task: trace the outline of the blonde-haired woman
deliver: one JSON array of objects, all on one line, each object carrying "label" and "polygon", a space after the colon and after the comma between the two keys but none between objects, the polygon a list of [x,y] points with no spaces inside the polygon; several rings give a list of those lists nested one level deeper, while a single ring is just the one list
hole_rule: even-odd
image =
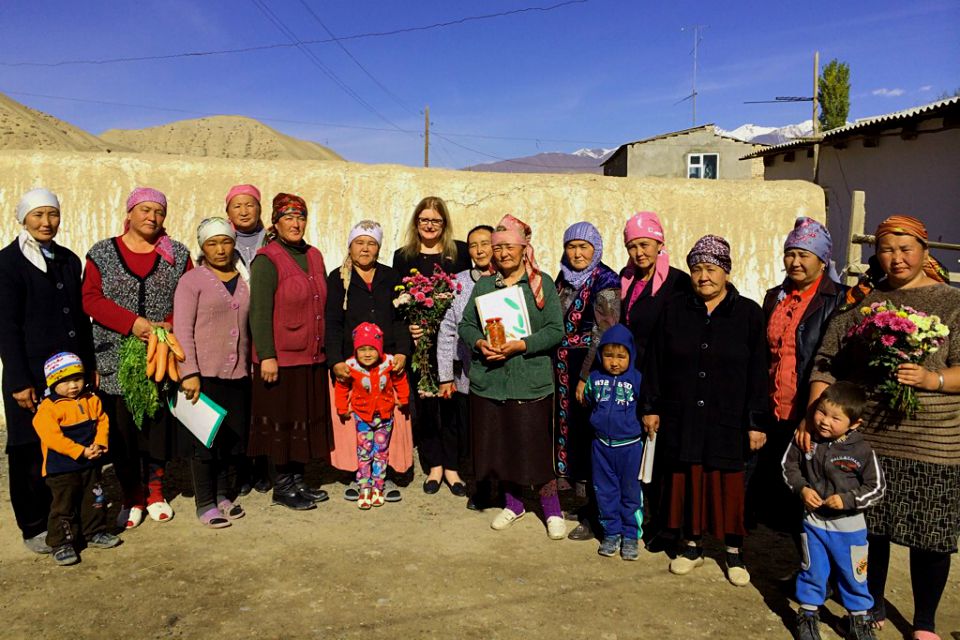
[{"label": "blonde-haired woman", "polygon": [[[394,253],[393,266],[403,278],[409,275],[412,268],[430,277],[437,266],[452,276],[471,267],[467,244],[455,239],[453,226],[447,206],[440,197],[430,196],[421,200],[415,208],[407,228],[404,245]],[[429,473],[422,487],[427,494],[436,494],[444,478],[456,495],[466,495],[465,486],[458,473],[457,446],[444,446],[440,415],[442,402],[450,402],[439,398],[422,398],[415,392],[411,404],[415,437],[423,466]],[[422,336],[422,327],[410,326],[410,334],[416,340]],[[416,388],[418,380],[417,372],[411,372],[411,387]],[[432,366],[436,367],[435,345],[431,358]]]}]

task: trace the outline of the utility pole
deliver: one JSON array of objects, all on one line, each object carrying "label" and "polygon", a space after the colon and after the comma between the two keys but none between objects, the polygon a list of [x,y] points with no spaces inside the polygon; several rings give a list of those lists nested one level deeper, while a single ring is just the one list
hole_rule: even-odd
[{"label": "utility pole", "polygon": [[693,67],[692,96],[692,126],[696,127],[696,110],[697,92],[696,88],[697,84],[698,42],[699,44],[699,31],[702,25],[694,25],[693,30],[694,30]]},{"label": "utility pole", "polygon": [[815,51],[814,58],[814,66],[812,102],[813,107],[812,112],[812,132],[814,140],[813,149],[813,182],[816,184],[819,176],[819,143],[816,139],[819,133],[819,125],[818,110],[819,102],[818,98],[819,88],[819,51]]},{"label": "utility pole", "polygon": [[427,105],[424,110],[425,116],[425,131],[424,138],[425,142],[424,153],[424,168],[429,167],[429,129],[430,123],[429,106]]}]

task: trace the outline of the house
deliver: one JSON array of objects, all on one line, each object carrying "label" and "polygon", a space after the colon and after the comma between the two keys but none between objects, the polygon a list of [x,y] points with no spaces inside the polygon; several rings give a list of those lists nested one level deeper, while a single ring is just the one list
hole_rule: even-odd
[{"label": "house", "polygon": [[[893,214],[911,215],[923,220],[933,241],[960,243],[960,179],[957,174],[960,164],[960,96],[910,109],[859,120],[854,123],[827,131],[817,138],[806,138],[764,148],[745,155],[743,159],[752,163],[762,158],[765,180],[806,180],[815,182],[824,189],[827,203],[827,224],[834,239],[834,257],[839,265],[845,265],[852,191],[864,191],[866,212],[865,231],[870,234],[882,220]],[[955,256],[939,253],[940,257],[950,262],[948,269],[956,270]]]},{"label": "house", "polygon": [[739,158],[745,153],[758,151],[765,146],[743,141],[720,133],[712,123],[623,144],[602,163],[604,175],[626,177],[669,177],[715,179],[741,179],[762,178],[763,166],[761,159],[751,163],[740,162]]}]

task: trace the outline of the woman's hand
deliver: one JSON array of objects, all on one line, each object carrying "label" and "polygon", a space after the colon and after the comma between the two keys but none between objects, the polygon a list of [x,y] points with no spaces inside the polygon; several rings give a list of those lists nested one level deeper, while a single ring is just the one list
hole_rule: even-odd
[{"label": "woman's hand", "polygon": [[148,340],[150,335],[153,331],[155,325],[144,317],[137,317],[131,330],[131,335],[136,337],[145,342]]},{"label": "woman's hand", "polygon": [[505,360],[505,357],[499,349],[494,349],[486,339],[480,339],[475,343],[475,347],[479,350],[484,359],[492,362]]},{"label": "woman's hand", "polygon": [[408,325],[408,327],[411,337],[416,341],[420,339],[424,334],[423,328],[419,325],[415,324]]},{"label": "woman's hand", "polygon": [[180,388],[186,398],[191,401],[192,404],[195,404],[199,398],[201,385],[199,376],[192,376],[182,380],[180,384]]},{"label": "woman's hand", "polygon": [[806,453],[812,449],[812,443],[811,434],[807,427],[807,421],[805,417],[800,422],[794,434],[793,440],[800,450]]},{"label": "woman's hand", "polygon": [[814,511],[824,504],[818,493],[813,489],[809,487],[804,487],[801,492],[801,498],[806,508],[810,511]]},{"label": "woman's hand", "polygon": [[577,385],[575,392],[575,396],[577,401],[582,405],[586,403],[586,400],[584,394],[586,382],[584,380],[580,380]]},{"label": "woman's hand", "polygon": [[765,433],[758,431],[751,430],[748,431],[749,445],[751,451],[757,451],[763,447],[766,443],[767,437]]},{"label": "woman's hand", "polygon": [[36,411],[37,398],[35,388],[30,387],[11,394],[21,408],[28,410],[34,414]]},{"label": "woman's hand", "polygon": [[644,430],[648,436],[653,437],[657,434],[660,424],[660,419],[659,415],[650,414],[642,416],[642,424]]},{"label": "woman's hand", "polygon": [[260,368],[261,378],[265,383],[270,384],[275,383],[278,378],[278,363],[276,358],[270,358],[262,361]]},{"label": "woman's hand", "polygon": [[334,365],[332,370],[336,379],[341,382],[345,382],[349,381],[350,377],[350,367],[345,362],[341,362]]},{"label": "woman's hand", "polygon": [[406,357],[404,354],[394,354],[394,362],[393,366],[392,371],[396,373],[401,373],[405,367]]},{"label": "woman's hand", "polygon": [[441,398],[447,399],[451,398],[456,391],[456,384],[453,382],[446,382],[440,384],[438,393]]},{"label": "woman's hand", "polygon": [[909,363],[898,365],[897,374],[897,379],[899,383],[925,390],[934,391],[939,387],[939,378],[937,374],[917,364]]},{"label": "woman's hand", "polygon": [[504,358],[508,358],[514,355],[525,352],[527,348],[525,341],[521,340],[509,340],[501,347],[500,352]]}]

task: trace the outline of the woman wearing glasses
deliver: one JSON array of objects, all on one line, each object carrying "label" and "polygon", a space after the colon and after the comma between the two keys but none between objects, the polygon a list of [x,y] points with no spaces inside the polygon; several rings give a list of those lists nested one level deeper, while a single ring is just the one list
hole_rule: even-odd
[{"label": "woman wearing glasses", "polygon": [[271,241],[258,251],[252,264],[251,281],[250,325],[254,343],[254,379],[252,399],[252,421],[248,454],[252,456],[266,455],[277,470],[272,502],[296,510],[310,509],[328,498],[327,492],[306,486],[303,476],[304,466],[309,460],[329,457],[329,406],[326,356],[323,348],[325,331],[324,312],[327,294],[326,272],[321,252],[304,241],[307,213],[306,201],[295,195],[280,193],[273,199]]},{"label": "woman wearing glasses", "polygon": [[[427,276],[433,275],[436,266],[452,276],[471,267],[467,244],[454,239],[454,231],[446,205],[440,197],[426,197],[416,206],[407,229],[404,246],[394,252],[393,265],[402,278],[410,275],[410,270],[415,269]],[[444,478],[456,495],[465,495],[466,489],[459,475],[458,444],[455,438],[444,438],[441,412],[448,413],[440,404],[451,402],[437,398],[420,398],[418,394],[413,394],[412,413],[415,437],[420,454],[421,463],[429,472],[422,489],[429,494],[436,494]],[[415,341],[422,336],[423,328],[411,325],[410,332]],[[418,380],[417,372],[411,372],[411,387],[416,388]],[[435,347],[431,357],[432,367],[437,368]]]}]

